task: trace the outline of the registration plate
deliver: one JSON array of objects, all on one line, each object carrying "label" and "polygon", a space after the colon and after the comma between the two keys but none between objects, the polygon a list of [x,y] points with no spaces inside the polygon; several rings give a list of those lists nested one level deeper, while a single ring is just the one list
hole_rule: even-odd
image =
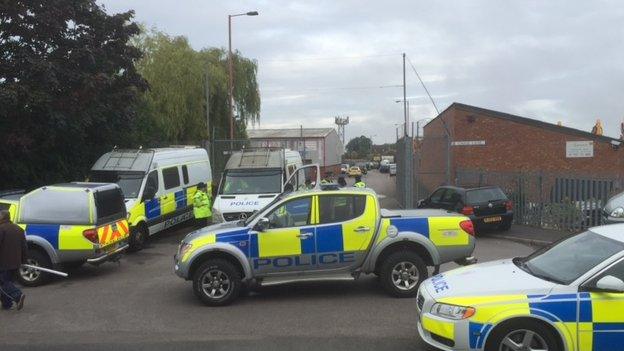
[{"label": "registration plate", "polygon": [[488,217],[483,219],[484,223],[488,223],[497,222],[501,221],[503,219],[499,216],[495,216],[497,217]]}]

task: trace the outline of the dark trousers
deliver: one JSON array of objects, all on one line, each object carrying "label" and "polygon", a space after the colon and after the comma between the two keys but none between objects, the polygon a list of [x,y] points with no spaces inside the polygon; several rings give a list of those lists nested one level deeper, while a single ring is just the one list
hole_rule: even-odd
[{"label": "dark trousers", "polygon": [[12,307],[13,303],[18,301],[22,294],[21,290],[16,287],[13,283],[13,280],[15,272],[14,270],[4,270],[0,272],[0,299],[3,309],[8,309]]},{"label": "dark trousers", "polygon": [[198,228],[202,228],[207,226],[210,225],[210,217],[205,217],[207,218],[195,218],[195,227]]}]

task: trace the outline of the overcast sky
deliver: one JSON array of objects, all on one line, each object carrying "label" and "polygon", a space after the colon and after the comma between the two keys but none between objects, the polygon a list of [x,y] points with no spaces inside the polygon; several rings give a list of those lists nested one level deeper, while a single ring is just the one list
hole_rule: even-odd
[{"label": "overcast sky", "polygon": [[[111,13],[134,9],[138,21],[173,35],[186,35],[195,49],[227,46],[227,15],[255,10],[261,14],[256,17],[238,17],[233,19],[233,46],[245,56],[258,60],[258,77],[262,99],[260,127],[333,127],[334,116],[351,116],[351,122],[347,127],[347,139],[361,135],[373,136],[375,143],[395,141],[395,124],[403,122],[402,105],[394,102],[402,97],[402,67],[401,52],[405,52],[422,77],[441,111],[455,101],[543,120],[589,131],[597,118],[602,119],[606,135],[619,137],[619,125],[624,115],[624,5],[621,0],[589,1],[556,0],[542,1],[476,1],[391,1],[332,0],[302,1],[97,0]],[[407,94],[411,99],[411,121],[434,117],[436,114],[408,63]]]}]

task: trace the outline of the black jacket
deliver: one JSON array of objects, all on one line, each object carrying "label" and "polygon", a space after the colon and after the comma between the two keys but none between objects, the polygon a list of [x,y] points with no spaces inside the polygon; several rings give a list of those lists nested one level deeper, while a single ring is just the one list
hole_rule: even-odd
[{"label": "black jacket", "polygon": [[20,266],[25,260],[27,252],[27,247],[26,238],[23,229],[14,223],[8,222],[0,223],[0,271],[5,270],[14,270],[20,268]]}]

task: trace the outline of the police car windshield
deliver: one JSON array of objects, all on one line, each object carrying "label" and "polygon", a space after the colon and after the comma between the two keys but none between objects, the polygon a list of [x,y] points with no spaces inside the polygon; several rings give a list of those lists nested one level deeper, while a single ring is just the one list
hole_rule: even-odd
[{"label": "police car windshield", "polygon": [[624,249],[624,244],[620,242],[589,231],[570,237],[537,251],[524,259],[520,260],[513,260],[517,265],[528,273],[546,280],[552,281],[561,284],[568,285],[593,268],[597,265]]},{"label": "police car windshield", "polygon": [[138,197],[144,176],[144,172],[128,172],[106,171],[93,171],[88,179],[92,182],[113,183],[118,184],[121,189],[126,199]]},{"label": "police car windshield", "polygon": [[282,182],[282,171],[279,169],[271,169],[267,170],[258,169],[248,170],[226,170],[225,175],[218,194],[225,195],[250,194],[273,194],[281,192]]}]

